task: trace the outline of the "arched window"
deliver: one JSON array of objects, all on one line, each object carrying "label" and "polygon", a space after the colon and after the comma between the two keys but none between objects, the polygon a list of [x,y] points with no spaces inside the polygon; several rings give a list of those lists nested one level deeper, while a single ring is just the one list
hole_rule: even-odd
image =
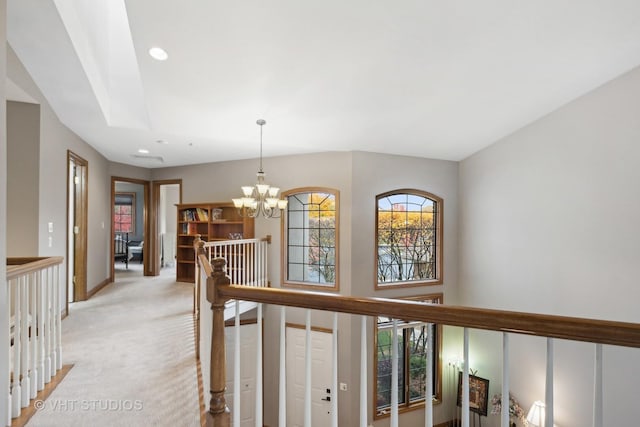
[{"label": "arched window", "polygon": [[398,286],[422,286],[442,283],[442,199],[432,194],[418,190],[404,190],[392,191],[376,196],[376,289],[381,289]]},{"label": "arched window", "polygon": [[283,286],[311,286],[338,289],[339,270],[338,266],[339,218],[339,191],[327,188],[300,188],[281,193],[288,201],[287,213],[283,218],[282,235],[283,249],[282,282]]}]

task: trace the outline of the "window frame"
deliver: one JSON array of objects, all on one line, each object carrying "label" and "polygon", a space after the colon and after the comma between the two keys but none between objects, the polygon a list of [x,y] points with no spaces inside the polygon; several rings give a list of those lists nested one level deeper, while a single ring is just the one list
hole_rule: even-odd
[{"label": "window frame", "polygon": [[[440,285],[443,283],[443,262],[444,258],[443,243],[443,218],[444,214],[443,203],[443,199],[429,192],[415,189],[397,189],[376,195],[375,202],[375,217],[374,222],[375,232],[374,255],[374,272],[375,290],[384,290],[409,287]],[[435,218],[434,225],[436,233],[435,246],[436,244],[435,258],[436,256],[435,264],[436,274],[434,279],[403,281],[392,282],[381,284],[378,279],[379,227],[379,200],[383,198],[396,195],[403,195],[423,197],[433,202],[435,206]]]},{"label": "window frame", "polygon": [[[441,324],[434,324],[435,335],[435,348],[434,357],[435,369],[434,373],[435,379],[435,392],[433,397],[433,404],[442,404],[442,345],[443,329]],[[373,339],[374,337],[373,364],[373,398],[372,403],[374,420],[383,419],[389,417],[391,413],[390,409],[383,410],[379,410],[377,403],[378,375],[378,316],[375,317]],[[425,397],[411,401],[409,387],[405,387],[404,392],[405,403],[398,403],[398,413],[400,414],[424,408],[425,404]],[[425,295],[397,298],[403,300],[422,301],[443,304],[444,298],[443,293],[434,293]],[[404,354],[403,367],[405,373],[408,372],[410,361],[408,349],[409,341],[403,338]],[[404,330],[410,328],[410,326],[402,327],[399,324],[398,333],[400,337],[401,330],[404,338]]]},{"label": "window frame", "polygon": [[334,197],[335,215],[335,248],[334,246],[335,257],[334,274],[335,276],[333,284],[322,285],[315,282],[309,282],[293,280],[289,280],[288,275],[289,253],[288,230],[288,225],[289,207],[281,217],[281,286],[285,287],[311,289],[330,291],[339,291],[340,274],[339,261],[340,232],[339,231],[340,192],[336,189],[327,187],[300,187],[281,192],[281,196],[286,199],[297,194],[312,193],[325,193],[330,194]]},{"label": "window frame", "polygon": [[[113,215],[113,228],[115,233],[128,233],[135,236],[136,230],[136,193],[132,192],[115,192],[114,196]],[[116,215],[123,215],[115,212],[117,206],[131,206],[131,212],[130,214],[131,218],[131,231],[122,231],[116,229]],[[131,201],[131,204],[122,203],[118,203],[118,196],[123,197],[129,197]],[[123,224],[120,221],[119,224]]]}]

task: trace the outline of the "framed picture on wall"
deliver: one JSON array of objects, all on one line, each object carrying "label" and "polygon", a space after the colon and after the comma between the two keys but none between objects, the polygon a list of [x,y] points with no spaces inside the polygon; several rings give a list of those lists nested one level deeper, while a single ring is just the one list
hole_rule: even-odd
[{"label": "framed picture on wall", "polygon": [[[488,400],[489,380],[472,375],[469,375],[469,410],[484,416],[487,416],[488,406]],[[462,406],[462,383],[463,373],[459,371],[458,382],[458,389],[457,406]]]}]

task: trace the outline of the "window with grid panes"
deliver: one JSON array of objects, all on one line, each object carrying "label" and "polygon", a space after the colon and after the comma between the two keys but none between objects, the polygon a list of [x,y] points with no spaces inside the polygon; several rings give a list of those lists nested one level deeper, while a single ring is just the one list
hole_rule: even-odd
[{"label": "window with grid panes", "polygon": [[135,193],[115,193],[114,210],[114,232],[120,233],[121,232],[135,233]]},{"label": "window with grid panes", "polygon": [[442,199],[429,193],[418,190],[397,190],[376,196],[376,289],[397,286],[418,286],[442,283]]},{"label": "window with grid panes", "polygon": [[[427,324],[418,322],[410,322],[398,321],[397,331],[398,337],[398,404],[400,412],[424,407],[424,403],[426,387],[426,365],[428,334]],[[379,316],[376,323],[374,355],[375,359],[375,379],[374,383],[376,400],[375,413],[375,418],[387,416],[391,410],[392,376],[393,320],[389,317]],[[441,397],[441,369],[440,358],[441,342],[440,337],[442,329],[435,324],[432,329],[434,350],[432,369],[434,382],[430,390],[433,399],[439,401]],[[410,299],[436,304],[442,304],[442,294],[411,298]]]},{"label": "window with grid panes", "polygon": [[326,188],[302,188],[281,193],[288,201],[287,209],[283,222],[283,284],[291,286],[313,286],[325,288],[338,288],[338,243],[339,191]]}]

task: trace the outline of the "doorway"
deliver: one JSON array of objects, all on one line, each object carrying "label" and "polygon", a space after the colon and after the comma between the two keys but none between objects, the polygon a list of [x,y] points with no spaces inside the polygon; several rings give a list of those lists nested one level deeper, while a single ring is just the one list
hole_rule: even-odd
[{"label": "doorway", "polygon": [[150,275],[149,262],[149,223],[148,214],[150,186],[149,181],[119,177],[111,177],[111,267],[110,280],[114,282],[116,272],[134,276]]},{"label": "doorway", "polygon": [[[333,334],[324,330],[311,329],[311,425],[326,426],[331,424],[331,399],[337,397],[337,393],[332,393],[331,385]],[[288,325],[286,329],[286,348],[287,426],[302,427],[304,423],[305,370],[306,330],[298,326]]]},{"label": "doorway", "polygon": [[169,180],[154,181],[152,185],[153,200],[150,218],[152,234],[151,245],[151,251],[152,257],[150,261],[151,275],[159,275],[162,270],[175,270],[177,243],[177,209],[176,205],[181,203],[182,199],[182,179],[175,179]]},{"label": "doorway", "polygon": [[67,282],[67,295],[66,308],[68,314],[70,302],[82,301],[87,299],[87,229],[88,207],[88,187],[87,183],[88,171],[88,161],[69,150],[67,154],[68,169],[67,174]]}]

